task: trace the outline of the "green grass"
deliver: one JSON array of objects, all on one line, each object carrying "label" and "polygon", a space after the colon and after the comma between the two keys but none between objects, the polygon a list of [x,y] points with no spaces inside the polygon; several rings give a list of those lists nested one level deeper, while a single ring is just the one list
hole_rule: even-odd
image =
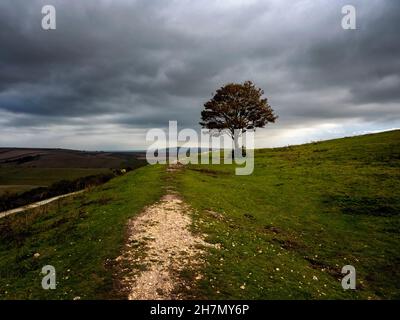
[{"label": "green grass", "polygon": [[[71,299],[79,295],[82,299],[107,298],[119,298],[118,292],[114,290],[113,261],[120,253],[123,245],[127,220],[141,211],[143,207],[156,201],[163,193],[163,182],[164,168],[153,166],[138,169],[72,199],[63,200],[61,205],[53,205],[45,210],[41,209],[0,219],[0,299]],[[48,264],[56,267],[57,279],[57,290],[42,290],[41,285],[41,268]],[[33,257],[35,253],[41,254],[38,258]]]},{"label": "green grass", "polygon": [[[61,206],[53,205],[45,211],[41,210],[0,219],[0,299],[70,299],[78,295],[83,299],[121,297],[115,289],[113,260],[121,252],[127,220],[161,197],[167,185],[172,185],[194,209],[193,231],[208,235],[207,241],[220,244],[221,249],[210,249],[203,272],[204,278],[198,281],[194,291],[188,292],[188,297],[216,299],[400,299],[400,238],[399,234],[400,220],[400,130],[384,133],[334,140],[284,148],[257,150],[255,156],[255,170],[251,176],[235,176],[233,165],[188,165],[181,171],[166,176],[164,166],[149,166],[139,169],[73,199],[63,200]],[[39,271],[46,263],[56,267],[58,283],[56,290],[44,291],[40,285],[42,276]],[[344,291],[340,283],[342,266],[352,264],[357,270],[357,290]],[[187,269],[182,275],[190,279],[196,274]],[[38,251],[40,258],[33,258]]]},{"label": "green grass", "polygon": [[36,168],[14,167],[6,166],[8,167],[0,167],[0,195],[7,193],[20,193],[39,186],[48,186],[55,182],[62,180],[74,180],[81,177],[103,173],[107,173],[111,169],[99,168]]},{"label": "green grass", "polygon": [[[194,229],[202,233],[207,233],[209,241],[223,245],[221,250],[212,249],[205,272],[205,278],[199,284],[194,296],[221,299],[400,299],[400,243],[399,238],[400,216],[400,130],[384,133],[329,141],[285,148],[257,150],[255,156],[255,170],[251,176],[235,176],[233,165],[190,165],[179,174],[176,180],[176,186],[189,204],[196,209]],[[344,291],[341,287],[341,267],[347,264],[353,265],[357,272],[357,291]]]}]

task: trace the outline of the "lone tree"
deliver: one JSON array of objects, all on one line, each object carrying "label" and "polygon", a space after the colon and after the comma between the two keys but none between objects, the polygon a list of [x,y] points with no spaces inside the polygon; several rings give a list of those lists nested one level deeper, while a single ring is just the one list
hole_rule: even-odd
[{"label": "lone tree", "polygon": [[[239,136],[234,134],[236,129],[240,135],[249,130],[254,130],[257,128],[265,127],[267,123],[274,123],[277,118],[274,113],[266,98],[261,98],[265,91],[255,86],[251,81],[247,81],[242,84],[230,83],[218,89],[216,93],[212,99],[204,104],[204,109],[201,113],[201,120],[200,125],[204,128],[217,131],[221,133],[223,131],[228,133],[234,142],[234,150],[238,150],[239,146],[238,141]],[[234,152],[232,152],[232,157],[234,157]]]}]

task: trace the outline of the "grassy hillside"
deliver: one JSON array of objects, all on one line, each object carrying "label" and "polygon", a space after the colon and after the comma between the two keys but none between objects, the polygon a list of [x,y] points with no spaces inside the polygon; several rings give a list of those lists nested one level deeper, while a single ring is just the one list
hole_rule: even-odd
[{"label": "grassy hillside", "polygon": [[[45,210],[41,209],[0,219],[0,299],[72,299],[79,295],[82,299],[105,298],[115,298],[119,294],[113,290],[113,270],[111,261],[117,257],[124,241],[124,228],[128,219],[138,213],[143,207],[156,201],[162,194],[162,185],[163,169],[159,167],[147,167],[138,169],[124,176],[118,177],[103,185],[72,199],[62,200],[61,205],[54,204]],[[54,265],[57,273],[57,289],[45,291],[41,287],[41,268],[46,264]],[[35,253],[41,254],[36,258]]]},{"label": "grassy hillside", "polygon": [[[251,176],[234,176],[234,165],[190,165],[167,176],[164,166],[147,166],[115,179],[73,199],[66,200],[47,209],[0,219],[0,299],[21,298],[71,299],[77,296],[84,298],[119,298],[114,286],[112,259],[119,255],[124,238],[124,227],[128,219],[141,211],[144,206],[154,202],[165,192],[165,187],[172,184],[195,210],[193,231],[208,234],[208,241],[220,244],[221,249],[210,249],[206,266],[195,290],[187,293],[189,297],[221,299],[400,299],[400,238],[399,234],[400,224],[400,131],[340,139],[285,148],[258,150],[255,155],[255,170]],[[47,291],[40,289],[41,267],[47,263],[56,266],[58,283],[57,290]],[[342,266],[352,264],[357,270],[357,291],[344,291],[340,284]],[[182,276],[192,279],[195,275],[188,269]]]},{"label": "grassy hillside", "polygon": [[[365,299],[400,298],[400,243],[399,239],[400,221],[400,130],[383,133],[335,140],[285,148],[258,150],[255,155],[255,170],[251,176],[235,176],[232,165],[191,165],[180,173],[176,185],[185,198],[197,210],[195,230],[209,234],[209,241],[222,244],[222,250],[212,250],[204,281],[202,280],[196,294],[201,297],[239,299],[243,298],[262,299],[293,298],[305,299],[314,298],[360,298]],[[340,286],[341,268],[347,264],[353,265],[357,272],[357,291],[345,292]]]}]

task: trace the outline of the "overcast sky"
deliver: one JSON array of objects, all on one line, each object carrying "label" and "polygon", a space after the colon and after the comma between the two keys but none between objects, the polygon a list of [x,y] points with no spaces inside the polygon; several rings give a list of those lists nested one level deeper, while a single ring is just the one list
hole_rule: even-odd
[{"label": "overcast sky", "polygon": [[[145,130],[168,125],[168,120],[177,120],[180,128],[198,128],[201,109],[216,89],[226,83],[250,80],[263,89],[279,118],[277,122],[257,132],[256,147],[278,146],[389,129],[400,127],[400,0],[297,1],[207,0],[195,1],[144,0],[136,1],[66,0],[62,1],[0,0],[0,146],[58,147],[91,150],[126,150],[144,147]],[[57,30],[46,31],[41,29],[41,7],[50,3],[56,7]],[[357,30],[344,30],[341,26],[341,7],[346,4],[353,4],[357,11]]]}]

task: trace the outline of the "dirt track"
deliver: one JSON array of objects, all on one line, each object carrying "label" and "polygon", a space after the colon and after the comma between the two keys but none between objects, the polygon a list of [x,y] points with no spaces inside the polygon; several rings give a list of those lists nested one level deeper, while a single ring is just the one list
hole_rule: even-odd
[{"label": "dirt track", "polygon": [[[128,239],[123,254],[117,260],[122,267],[124,276],[121,282],[124,289],[127,293],[129,299],[180,299],[184,298],[179,290],[182,286],[190,290],[191,283],[185,283],[180,276],[180,272],[185,269],[198,270],[203,263],[204,248],[211,245],[205,242],[203,238],[192,233],[190,229],[192,223],[191,216],[191,209],[175,192],[170,192],[158,202],[147,208],[138,216],[130,220],[128,224]],[[180,168],[173,167],[168,169],[169,174],[174,174],[172,173]],[[203,277],[197,270],[194,278],[198,280]]]}]

